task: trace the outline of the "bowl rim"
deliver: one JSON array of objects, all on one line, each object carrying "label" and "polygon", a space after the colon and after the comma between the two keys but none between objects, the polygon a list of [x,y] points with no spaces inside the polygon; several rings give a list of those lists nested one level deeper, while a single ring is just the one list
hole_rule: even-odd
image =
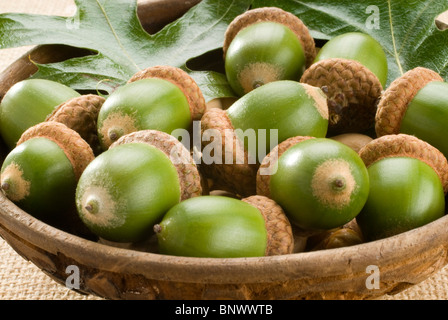
[{"label": "bowl rim", "polygon": [[[366,266],[376,265],[380,270],[396,263],[399,256],[400,261],[413,260],[430,249],[443,250],[448,242],[448,233],[442,232],[448,228],[448,216],[446,215],[424,226],[390,237],[348,247],[315,251],[294,253],[286,255],[262,257],[238,258],[207,258],[181,257],[116,247],[86,239],[58,229],[35,218],[19,208],[2,194],[0,194],[0,225],[12,232],[18,237],[54,255],[62,253],[91,267],[112,272],[137,273],[152,279],[200,283],[252,283],[286,281],[291,279],[316,277],[316,268],[320,268],[324,276],[329,278],[342,275],[366,274]],[[185,272],[188,265],[188,278]]]}]

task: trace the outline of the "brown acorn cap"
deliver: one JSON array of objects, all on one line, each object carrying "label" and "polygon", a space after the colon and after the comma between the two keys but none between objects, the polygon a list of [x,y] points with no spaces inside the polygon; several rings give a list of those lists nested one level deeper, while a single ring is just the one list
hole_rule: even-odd
[{"label": "brown acorn cap", "polygon": [[346,247],[359,244],[365,242],[363,235],[355,219],[354,219],[349,222],[343,226],[335,229],[329,230],[324,231],[315,235],[308,237],[307,250],[311,251],[329,249],[337,248]]},{"label": "brown acorn cap", "polygon": [[160,65],[160,66],[149,67],[134,74],[128,81],[128,83],[143,79],[152,78],[159,78],[170,82],[179,87],[186,97],[188,101],[192,120],[200,120],[206,109],[206,102],[201,90],[193,78],[185,71],[177,67]]},{"label": "brown acorn cap", "polygon": [[374,139],[363,147],[359,152],[361,158],[367,167],[380,160],[385,158],[396,157],[412,157],[420,160],[432,167],[438,175],[441,181],[445,193],[448,193],[448,162],[446,158],[439,150],[428,143],[414,136],[405,134],[393,134],[391,135],[387,135]]},{"label": "brown acorn cap", "polygon": [[329,112],[329,134],[351,133],[365,131],[374,127],[377,104],[383,89],[379,80],[375,74],[362,64],[354,60],[334,58],[319,61],[314,64],[304,72],[300,81],[307,84],[321,88],[327,96],[327,101]]},{"label": "brown acorn cap", "polygon": [[264,217],[268,236],[267,246],[265,256],[282,255],[292,253],[294,248],[294,238],[290,222],[283,210],[276,202],[266,197],[258,195],[254,195],[241,200],[257,208]]},{"label": "brown acorn cap", "polygon": [[270,179],[272,175],[271,173],[272,169],[276,167],[277,162],[280,156],[291,147],[297,144],[306,140],[312,139],[315,137],[307,136],[296,136],[285,140],[271,150],[271,151],[263,160],[258,170],[256,180],[256,190],[258,195],[262,195],[267,197],[271,197],[270,190]]},{"label": "brown acorn cap", "polygon": [[[243,197],[255,194],[255,184],[258,165],[249,163],[249,156],[243,145],[235,134],[234,129],[229,118],[224,110],[214,108],[207,111],[201,120],[201,133],[204,138],[206,130],[213,130],[222,139],[220,150],[213,150],[220,152],[221,163],[215,163],[207,164],[202,161],[201,167],[206,177],[214,181],[214,185],[223,190],[231,192]],[[217,142],[204,141],[208,139],[202,139],[203,151],[209,144]],[[233,148],[227,147],[225,146],[233,146]],[[227,163],[231,158],[231,163]]]},{"label": "brown acorn cap", "polygon": [[87,166],[95,157],[91,147],[79,134],[62,123],[53,121],[45,121],[27,129],[22,135],[17,144],[18,145],[28,140],[35,138],[46,138],[56,143],[65,153],[72,165],[76,179],[78,180],[84,170]]},{"label": "brown acorn cap", "polygon": [[276,22],[284,25],[294,32],[297,36],[301,44],[305,54],[306,63],[306,67],[309,67],[313,62],[316,56],[316,51],[314,39],[312,38],[306,25],[296,16],[291,13],[276,7],[262,7],[264,8],[251,9],[236,17],[229,25],[226,31],[223,47],[224,57],[225,58],[227,50],[237,33],[247,26],[260,22]]},{"label": "brown acorn cap", "polygon": [[408,71],[400,77],[393,81],[383,94],[378,104],[378,108],[375,119],[375,128],[377,136],[381,136],[391,134],[397,134],[400,132],[401,122],[405,114],[408,105],[419,91],[430,82],[435,81],[443,81],[442,77],[436,72],[426,68],[418,67]]},{"label": "brown acorn cap", "polygon": [[133,143],[143,143],[151,145],[164,152],[170,160],[171,160],[177,171],[181,188],[181,201],[192,197],[199,196],[203,193],[200,174],[190,153],[181,142],[174,137],[164,132],[153,130],[142,130],[127,134],[121,137],[109,147],[112,148],[122,144]]},{"label": "brown acorn cap", "polygon": [[47,117],[46,121],[54,121],[62,123],[79,133],[84,140],[91,146],[94,151],[99,152],[100,148],[97,131],[97,120],[99,111],[105,100],[103,97],[93,94],[89,94],[73,98],[61,104]]},{"label": "brown acorn cap", "polygon": [[373,140],[373,138],[367,135],[358,133],[346,133],[338,135],[329,137],[329,138],[340,142],[348,146],[358,153],[361,148],[365,145]]}]

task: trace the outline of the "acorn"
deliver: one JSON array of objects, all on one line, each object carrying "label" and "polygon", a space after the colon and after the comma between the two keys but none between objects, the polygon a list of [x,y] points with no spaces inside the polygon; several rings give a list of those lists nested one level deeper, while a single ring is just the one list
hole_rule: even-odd
[{"label": "acorn", "polygon": [[444,155],[437,149],[428,143],[414,136],[404,134],[386,135],[373,140],[360,150],[359,154],[368,168],[370,183],[370,189],[369,196],[363,209],[355,219],[367,240],[375,240],[391,236],[422,226],[443,216],[445,211],[445,196],[448,190],[448,162]]},{"label": "acorn", "polygon": [[312,236],[308,237],[305,251],[312,251],[330,249],[340,248],[352,246],[364,243],[365,241],[361,231],[359,227],[356,222],[356,219],[354,219],[349,222],[341,227],[329,230],[323,231]]},{"label": "acorn", "polygon": [[19,207],[33,216],[46,222],[55,221],[61,215],[73,209],[75,191],[78,180],[86,166],[94,159],[94,154],[90,147],[77,132],[58,122],[48,121],[32,126],[23,133],[16,146],[6,157],[1,169],[1,188],[4,194]]},{"label": "acorn", "polygon": [[54,81],[42,79],[27,79],[16,83],[8,90],[2,100],[0,107],[0,133],[4,141],[11,151],[15,147],[22,134],[29,128],[42,122],[51,114],[56,107],[62,103],[72,98],[80,96],[80,94],[69,87]]},{"label": "acorn", "polygon": [[362,133],[374,127],[377,105],[383,89],[386,84],[388,71],[387,58],[381,45],[369,35],[357,32],[350,32],[332,38],[320,49],[313,64],[304,73],[300,81],[323,89],[328,98],[329,118],[329,135],[335,135],[345,133]]},{"label": "acorn", "polygon": [[270,199],[260,196],[252,196],[241,200],[222,196],[202,196],[183,201],[169,210],[160,222],[154,226],[158,241],[159,253],[178,256],[219,258],[253,257],[280,255],[292,253],[294,242],[291,226],[281,207]]},{"label": "acorn", "polygon": [[152,229],[154,224],[160,221],[164,214],[173,206],[186,199],[197,196],[202,195],[202,188],[199,173],[189,151],[174,137],[166,133],[154,130],[140,130],[123,136],[97,157],[87,167],[80,178],[76,191],[76,203],[79,216],[86,226],[99,237],[109,241],[129,243],[143,241],[153,234]]},{"label": "acorn", "polygon": [[360,149],[368,143],[373,140],[373,138],[365,134],[357,133],[346,133],[338,135],[329,137],[334,140],[338,141],[352,148],[354,151],[359,152]]},{"label": "acorn", "polygon": [[103,150],[105,150],[122,136],[132,132],[151,129],[171,134],[176,129],[190,130],[193,121],[201,119],[206,107],[205,100],[200,89],[194,80],[183,70],[175,67],[167,66],[157,66],[148,68],[137,73],[125,84],[110,94],[102,106],[98,116],[98,134]]},{"label": "acorn", "polygon": [[256,174],[261,161],[277,144],[291,137],[299,135],[308,135],[318,137],[323,137],[327,134],[328,122],[328,111],[325,97],[320,89],[294,81],[282,80],[266,84],[250,92],[239,99],[226,110],[211,109],[206,112],[201,120],[202,148],[201,166],[206,177],[210,178],[226,190],[233,192],[243,197],[256,194],[255,187]]},{"label": "acorn", "polygon": [[251,9],[236,17],[229,25],[226,31],[223,47],[226,76],[230,85],[237,94],[241,96],[264,84],[274,81],[283,80],[299,80],[306,67],[310,66],[316,55],[316,50],[314,40],[311,36],[308,29],[300,19],[291,13],[275,7],[263,7],[265,8]]},{"label": "acorn", "polygon": [[105,100],[105,98],[98,95],[90,94],[86,94],[68,100],[59,105],[51,114],[47,116],[46,121],[53,121],[60,122],[79,133],[82,138],[90,145],[95,154],[98,154],[102,151],[99,142],[97,131],[97,120],[99,112]]},{"label": "acorn", "polygon": [[441,151],[447,158],[448,154],[448,145],[446,137],[448,133],[447,122],[448,124],[448,85],[438,73],[429,69],[421,67],[417,67],[407,72],[400,77],[394,80],[391,84],[385,91],[378,105],[375,128],[378,137],[386,135],[403,133],[404,134],[413,135],[427,142]]},{"label": "acorn", "polygon": [[216,108],[224,110],[228,109],[238,98],[236,97],[221,97],[219,98],[215,98],[211,100],[206,103],[206,111],[213,108]]},{"label": "acorn", "polygon": [[332,139],[300,136],[288,139],[280,144],[269,153],[262,163],[257,174],[257,194],[271,198],[279,204],[284,210],[292,224],[296,225],[302,234],[311,234],[340,227],[352,220],[359,214],[367,199],[369,192],[369,179],[366,167],[356,152],[346,145]]}]

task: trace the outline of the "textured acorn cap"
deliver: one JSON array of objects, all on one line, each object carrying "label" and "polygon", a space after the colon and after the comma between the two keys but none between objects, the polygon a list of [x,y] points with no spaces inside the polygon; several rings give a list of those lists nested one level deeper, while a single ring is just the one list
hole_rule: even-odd
[{"label": "textured acorn cap", "polygon": [[406,112],[408,105],[412,100],[420,89],[424,87],[429,83],[433,81],[443,81],[442,77],[436,72],[426,68],[418,67],[408,71],[400,77],[393,81],[383,94],[378,104],[378,108],[375,119],[375,128],[377,136],[381,136],[391,134],[397,134],[400,132],[401,122]]},{"label": "textured acorn cap", "polygon": [[177,171],[181,188],[181,201],[192,197],[199,196],[203,193],[200,174],[190,153],[179,140],[168,134],[157,130],[141,130],[124,135],[111,145],[110,148],[113,148],[119,145],[130,143],[144,143],[155,147],[165,153],[170,160],[171,160]]},{"label": "textured acorn cap", "polygon": [[385,158],[396,157],[412,157],[420,160],[432,167],[438,175],[441,181],[445,193],[448,193],[448,163],[446,158],[439,150],[428,143],[414,136],[405,134],[393,134],[391,135],[387,135],[374,139],[363,147],[359,152],[361,158],[367,167],[380,160]]},{"label": "textured acorn cap", "polygon": [[[203,138],[205,130],[215,130],[216,134],[222,138],[222,142],[221,149],[216,151],[220,152],[221,163],[216,163],[206,164],[202,160],[201,168],[205,176],[213,181],[213,187],[234,193],[238,196],[244,197],[256,194],[255,188],[256,174],[258,168],[258,164],[249,164],[249,156],[243,145],[236,135],[232,123],[224,110],[214,108],[207,111],[204,115],[201,121],[201,131]],[[213,141],[204,141],[207,139],[202,139],[203,149]],[[231,159],[231,163],[226,163],[226,159]],[[232,148],[224,146],[234,146]]]},{"label": "textured acorn cap", "polygon": [[128,81],[128,83],[143,79],[154,78],[162,79],[170,82],[179,87],[186,97],[188,101],[192,120],[200,120],[206,109],[206,104],[205,99],[199,87],[192,77],[186,72],[179,68],[171,66],[153,66],[155,67],[150,67],[136,73]]},{"label": "textured acorn cap", "polygon": [[335,134],[359,132],[367,130],[374,127],[377,104],[383,89],[379,80],[375,74],[362,64],[354,60],[338,58],[332,58],[319,61],[314,64],[304,72],[300,81],[307,84],[321,88],[327,96],[327,101],[329,113],[329,134]]},{"label": "textured acorn cap", "polygon": [[307,136],[297,136],[289,138],[282,142],[272,149],[270,153],[265,157],[261,163],[257,173],[256,180],[256,191],[258,195],[262,195],[267,197],[271,197],[270,188],[270,179],[272,175],[271,171],[277,168],[277,162],[281,155],[291,147],[297,144],[306,140],[312,139],[315,137]]},{"label": "textured acorn cap", "polygon": [[53,121],[46,121],[29,128],[23,133],[17,144],[17,146],[28,140],[35,138],[46,138],[56,143],[64,152],[72,165],[76,179],[78,180],[84,170],[87,166],[95,157],[92,149],[88,143],[75,131],[71,129],[62,123]]},{"label": "textured acorn cap", "polygon": [[268,256],[288,254],[292,253],[294,248],[294,238],[290,222],[283,210],[275,201],[263,196],[255,195],[243,199],[241,200],[255,207],[260,211],[264,218],[268,237],[267,242],[267,246],[265,255]]},{"label": "textured acorn cap", "polygon": [[97,120],[99,111],[105,100],[105,98],[97,95],[89,94],[73,98],[61,104],[47,117],[46,121],[54,121],[62,123],[79,133],[84,140],[91,146],[93,150],[98,152],[100,149],[97,131]]},{"label": "textured acorn cap", "polygon": [[275,7],[262,7],[264,8],[251,9],[236,17],[229,25],[226,31],[223,47],[224,57],[225,58],[228,47],[238,32],[244,28],[259,22],[276,22],[284,25],[295,33],[299,40],[305,53],[306,65],[308,67],[312,64],[316,56],[316,51],[314,39],[312,38],[306,25],[297,17],[291,13]]}]

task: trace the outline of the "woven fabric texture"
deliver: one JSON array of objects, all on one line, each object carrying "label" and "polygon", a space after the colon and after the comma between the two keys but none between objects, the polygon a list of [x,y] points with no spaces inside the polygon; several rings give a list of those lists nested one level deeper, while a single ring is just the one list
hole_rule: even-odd
[{"label": "woven fabric texture", "polygon": [[[80,294],[54,281],[33,264],[25,260],[12,249],[4,240],[0,237],[0,300],[99,300],[97,296]],[[0,13],[13,12],[69,16],[75,13],[76,8],[73,0],[16,0],[12,1],[0,1]],[[448,299],[448,266],[435,275],[420,283],[394,296],[386,296],[379,299],[394,300],[443,300]],[[22,48],[6,49],[0,50],[0,72],[31,48],[29,47],[20,47]]]}]

